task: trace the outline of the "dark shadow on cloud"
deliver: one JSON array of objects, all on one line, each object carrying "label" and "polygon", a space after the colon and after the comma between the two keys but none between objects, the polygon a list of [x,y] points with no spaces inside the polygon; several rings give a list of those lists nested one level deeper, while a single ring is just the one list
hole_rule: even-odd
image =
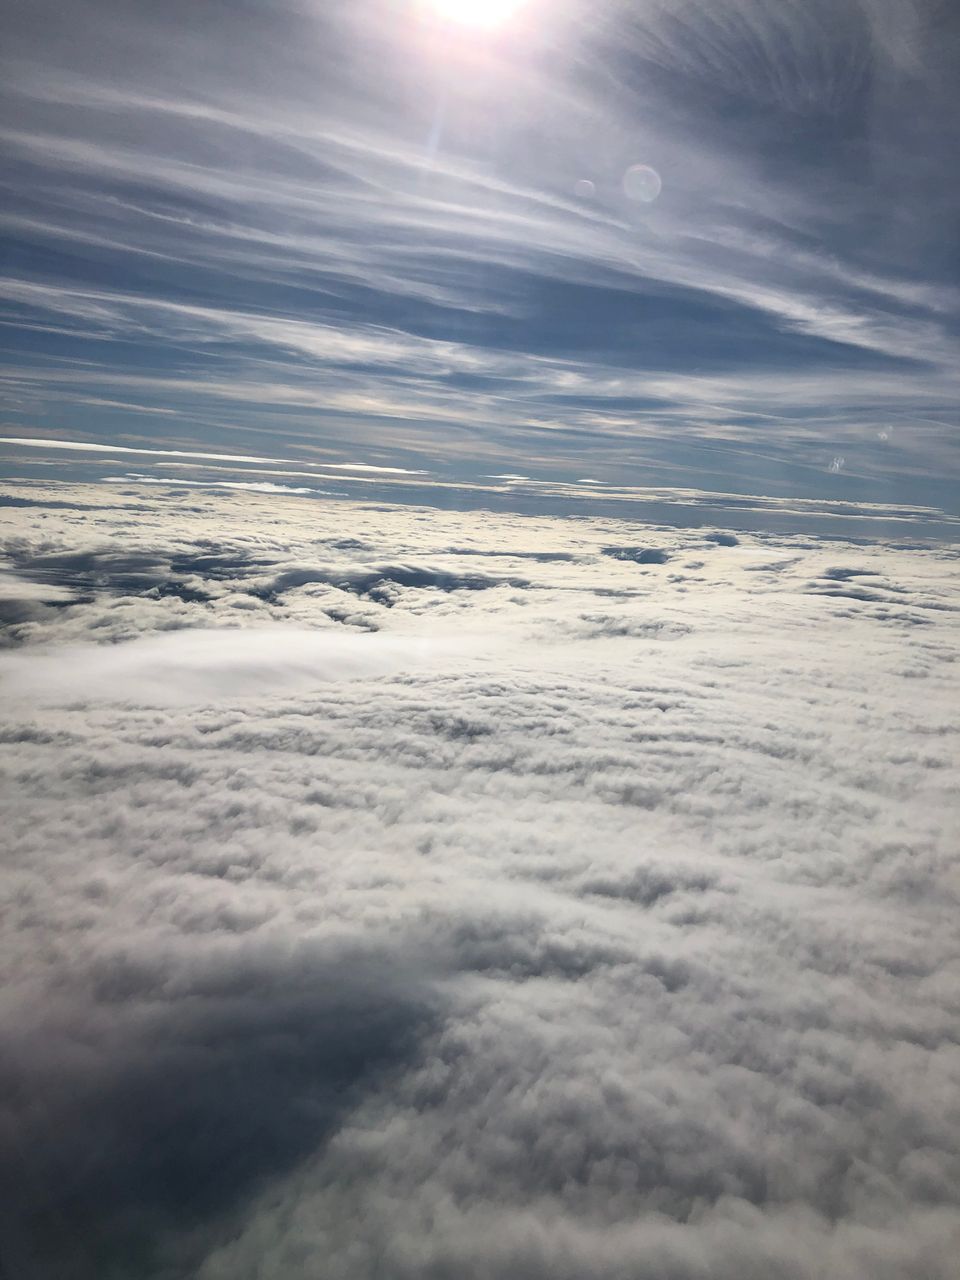
[{"label": "dark shadow on cloud", "polygon": [[591,614],[580,614],[577,624],[570,628],[574,633],[586,639],[603,638],[633,638],[653,640],[675,640],[691,633],[691,628],[686,624],[668,619],[652,619],[631,617],[627,615]]},{"label": "dark shadow on cloud", "polygon": [[836,616],[842,617],[861,622],[865,617],[876,622],[901,625],[911,627],[925,627],[934,625],[933,620],[916,614],[912,614],[906,611],[896,611],[880,608],[871,611],[848,609],[838,611]]},{"label": "dark shadow on cloud", "polygon": [[268,567],[271,561],[232,548],[228,551],[212,549],[186,555],[159,549],[119,552],[115,548],[104,547],[71,551],[38,551],[28,548],[13,548],[9,557],[19,573],[33,581],[81,590],[97,589],[117,594],[129,594],[159,588],[169,594],[190,590],[184,583],[185,579],[204,578],[214,582],[229,582],[253,571]]},{"label": "dark shadow on cloud", "polygon": [[846,598],[863,602],[901,607],[907,604],[912,608],[930,612],[957,612],[957,606],[944,599],[934,599],[929,596],[918,596],[916,592],[885,580],[877,575],[871,575],[875,581],[861,584],[854,581],[852,572],[838,576],[838,571],[828,571],[825,576],[810,583],[806,593],[823,597]]},{"label": "dark shadow on cloud", "polygon": [[424,987],[387,959],[347,955],[336,958],[269,958],[212,967],[179,986],[176,977],[142,965],[117,964],[104,974],[95,998],[18,1033],[5,1031],[0,1079],[4,1136],[0,1164],[5,1193],[0,1265],[19,1280],[122,1280],[190,1276],[196,1263],[262,1185],[322,1149],[348,1110],[383,1077],[410,1060],[434,1013]]},{"label": "dark shadow on cloud", "polygon": [[452,547],[446,552],[451,555],[490,558],[526,559],[540,563],[573,562],[576,558],[574,554],[566,552],[543,552],[524,550],[479,549],[474,548]]},{"label": "dark shadow on cloud", "polygon": [[355,538],[349,537],[328,540],[324,540],[323,545],[330,547],[336,550],[347,551],[365,551],[370,549],[369,544]]},{"label": "dark shadow on cloud", "polygon": [[668,562],[670,558],[667,552],[658,548],[624,547],[611,546],[603,548],[602,554],[614,559],[633,562],[639,564],[663,564]]},{"label": "dark shadow on cloud", "polygon": [[375,633],[382,630],[372,619],[363,614],[353,613],[335,606],[322,609],[322,614],[331,621],[349,628],[370,633]]},{"label": "dark shadow on cloud", "polygon": [[652,907],[662,899],[679,892],[694,893],[705,893],[718,887],[717,876],[705,871],[684,872],[679,870],[642,866],[626,877],[598,876],[585,881],[581,889],[585,894],[624,901],[646,908]]},{"label": "dark shadow on cloud", "polygon": [[208,604],[216,597],[200,583],[202,573],[219,582],[248,567],[242,559],[233,556],[226,565],[223,557],[196,557],[196,565],[190,558],[175,560],[163,552],[147,550],[121,553],[110,549],[50,552],[15,546],[8,551],[9,561],[22,583],[35,584],[38,589],[18,594],[14,585],[8,585],[0,604],[0,646],[13,647],[24,641],[17,629],[27,624],[48,621],[53,611],[93,604],[99,596],[138,597],[157,600],[173,598],[188,604]]},{"label": "dark shadow on cloud", "polygon": [[463,917],[450,927],[444,939],[451,967],[462,972],[518,983],[546,980],[556,983],[577,982],[591,974],[627,963],[630,959],[630,952],[620,942],[600,940],[589,942],[580,937],[567,938],[546,927],[547,922],[535,915],[515,916],[477,913]]},{"label": "dark shadow on cloud", "polygon": [[271,564],[268,559],[251,555],[231,547],[229,552],[212,550],[206,554],[177,555],[171,558],[170,565],[171,571],[176,574],[186,576],[196,575],[220,582],[231,581],[244,573]]},{"label": "dark shadow on cloud", "polygon": [[13,550],[11,561],[22,576],[34,582],[83,592],[102,591],[123,595],[158,589],[167,594],[177,594],[179,590],[189,590],[179,579],[184,571],[175,568],[166,553],[146,551],[119,552],[112,549],[36,553],[28,548]]},{"label": "dark shadow on cloud", "polygon": [[0,600],[0,648],[16,643],[3,633],[5,628],[18,627],[24,624],[47,621],[52,613],[78,603],[89,603],[89,598],[78,597],[70,600],[40,600],[27,598],[7,597]]},{"label": "dark shadow on cloud", "polygon": [[823,577],[832,581],[845,582],[857,577],[868,576],[876,576],[878,571],[858,568],[835,567],[825,570]]},{"label": "dark shadow on cloud", "polygon": [[28,551],[15,554],[13,558],[18,569],[36,580],[66,585],[72,585],[103,578],[125,583],[152,584],[160,572],[169,571],[169,561],[165,555],[147,550],[122,552],[111,549],[96,551],[83,549],[76,551],[48,552],[37,554]]},{"label": "dark shadow on cloud", "polygon": [[285,570],[266,585],[251,590],[251,594],[270,602],[276,601],[287,591],[313,584],[327,584],[390,608],[395,601],[396,588],[433,589],[445,592],[486,590],[501,586],[524,588],[530,585],[527,580],[516,578],[500,578],[477,574],[461,574],[410,565],[385,565],[371,568],[339,569],[332,567],[304,567]]},{"label": "dark shadow on cloud", "polygon": [[32,499],[14,495],[2,494],[0,498],[0,508],[10,508],[19,509],[36,508],[80,511],[88,509],[85,504],[62,501],[51,499]]},{"label": "dark shadow on cloud", "polygon": [[868,603],[878,603],[885,602],[888,598],[878,591],[854,587],[824,587],[814,584],[808,593],[809,594],[832,598],[844,598],[862,601]]}]

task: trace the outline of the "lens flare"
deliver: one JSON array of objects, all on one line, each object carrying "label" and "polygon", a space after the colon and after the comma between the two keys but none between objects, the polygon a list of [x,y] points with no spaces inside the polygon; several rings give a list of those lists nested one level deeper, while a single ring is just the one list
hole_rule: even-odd
[{"label": "lens flare", "polygon": [[450,22],[481,29],[492,30],[506,23],[521,7],[525,0],[430,0],[430,6],[437,16]]},{"label": "lens flare", "polygon": [[662,183],[660,176],[652,167],[640,163],[632,166],[627,170],[623,180],[623,186],[625,193],[630,199],[643,203],[653,203],[661,193]]}]

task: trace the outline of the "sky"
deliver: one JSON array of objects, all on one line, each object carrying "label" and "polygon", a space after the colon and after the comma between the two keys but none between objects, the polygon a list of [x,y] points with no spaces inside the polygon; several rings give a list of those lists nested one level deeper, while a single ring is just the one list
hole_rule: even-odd
[{"label": "sky", "polygon": [[943,0],[0,0],[0,1201],[0,1280],[956,1280],[960,1243],[960,551],[957,161],[960,6]]},{"label": "sky", "polygon": [[[42,440],[227,454],[220,468],[357,462],[429,473],[439,504],[463,501],[456,488],[505,489],[507,507],[531,498],[523,485],[602,484],[936,508],[958,515],[958,183],[955,160],[960,14],[948,0],[505,0],[481,6],[442,0],[181,0],[157,6],[126,0],[5,0],[0,107],[3,441]],[[103,477],[125,459],[0,443],[0,461],[8,476]],[[571,507],[601,509],[595,485]],[[195,467],[183,478],[232,480]]]}]

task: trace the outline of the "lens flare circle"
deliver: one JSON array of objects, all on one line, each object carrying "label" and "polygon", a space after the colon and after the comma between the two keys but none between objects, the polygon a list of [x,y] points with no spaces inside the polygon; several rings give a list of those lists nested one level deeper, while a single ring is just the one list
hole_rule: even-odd
[{"label": "lens flare circle", "polygon": [[661,193],[662,187],[662,181],[657,171],[648,165],[636,164],[628,168],[623,179],[623,185],[624,191],[628,198],[643,203],[653,203]]},{"label": "lens flare circle", "polygon": [[436,15],[442,19],[454,23],[475,28],[491,30],[504,24],[521,8],[524,0],[430,0],[430,6]]}]

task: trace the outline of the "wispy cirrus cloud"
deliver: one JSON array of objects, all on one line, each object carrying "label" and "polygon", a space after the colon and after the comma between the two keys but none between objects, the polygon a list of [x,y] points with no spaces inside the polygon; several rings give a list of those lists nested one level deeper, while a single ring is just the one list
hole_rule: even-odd
[{"label": "wispy cirrus cloud", "polygon": [[[0,443],[22,448],[76,452],[103,453],[123,455],[131,454],[152,457],[190,459],[196,462],[217,461],[228,461],[236,464],[267,463],[277,466],[282,465],[285,460],[253,455],[223,454],[160,449],[141,448],[112,444],[108,445],[85,441],[74,441],[45,438],[26,438],[0,437]],[[322,463],[324,469],[385,475],[426,475],[424,471],[412,471],[401,468],[392,468],[357,462],[353,463]]]},{"label": "wispy cirrus cloud", "polygon": [[[237,404],[253,407],[263,432],[294,441],[311,422],[323,442],[376,441],[400,466],[424,455],[478,463],[541,456],[535,437],[548,430],[556,466],[580,472],[592,452],[612,466],[637,466],[626,441],[656,437],[660,466],[701,466],[700,448],[756,448],[759,422],[788,421],[762,441],[802,489],[827,454],[851,457],[851,472],[909,486],[912,499],[953,468],[958,290],[941,252],[946,186],[940,118],[949,91],[941,53],[956,36],[947,16],[913,0],[797,7],[733,0],[717,5],[528,5],[509,34],[482,42],[438,26],[420,5],[250,7],[226,21],[216,57],[209,57],[213,31],[184,31],[171,20],[99,2],[80,36],[37,43],[37,17],[23,18],[11,36],[6,231],[22,251],[5,273],[11,395],[26,427],[76,399],[85,432],[135,429],[139,410],[173,410],[194,449],[210,431],[220,446],[249,422]],[[659,200],[640,206],[625,195],[622,174],[634,162],[654,164],[664,181]],[[919,149],[902,122],[905,99],[928,142]],[[104,39],[116,54],[107,75],[96,51]],[[203,56],[202,78],[184,70]]]}]

